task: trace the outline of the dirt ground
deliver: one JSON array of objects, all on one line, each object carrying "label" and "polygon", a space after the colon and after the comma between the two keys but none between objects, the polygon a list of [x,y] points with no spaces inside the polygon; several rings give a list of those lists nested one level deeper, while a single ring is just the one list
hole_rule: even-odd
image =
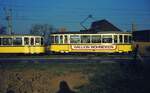
[{"label": "dirt ground", "polygon": [[[55,93],[59,90],[59,86],[60,82],[64,80],[65,81],[67,82],[70,88],[71,89],[75,91],[79,91],[78,88],[79,88],[89,83],[89,82],[88,78],[90,74],[89,73],[85,73],[85,70],[89,70],[93,68],[89,68],[90,66],[86,65],[89,67],[85,69],[84,70],[82,66],[74,66],[70,65],[65,66],[61,65],[56,65],[54,66],[50,66],[50,68],[46,67],[46,69],[41,69],[36,67],[36,70],[33,65],[33,69],[31,65],[31,67],[25,67],[17,69],[14,67],[15,68],[10,68],[0,69],[0,93],[7,93],[7,91],[11,90],[15,92],[13,93]],[[14,63],[13,66],[15,65]],[[17,64],[16,66],[18,67]]]}]

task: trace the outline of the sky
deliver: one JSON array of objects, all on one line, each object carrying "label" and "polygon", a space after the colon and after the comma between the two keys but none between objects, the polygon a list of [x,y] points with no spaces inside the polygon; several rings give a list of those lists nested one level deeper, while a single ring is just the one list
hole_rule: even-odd
[{"label": "sky", "polygon": [[137,30],[150,29],[150,0],[0,0],[0,25],[8,26],[7,25],[7,23],[5,19],[5,13],[3,9],[4,8],[10,8],[12,9],[13,23],[13,31],[20,34],[23,33],[28,33],[31,28],[33,24],[49,24],[56,28],[67,28],[68,31],[78,31],[82,29],[84,29],[80,26],[80,22],[84,20],[88,15],[92,15],[94,17],[93,18],[86,21],[85,21],[84,25],[88,28],[90,28],[91,22],[98,20],[106,19],[107,20],[124,31],[131,30],[131,23],[135,23],[136,25]]}]

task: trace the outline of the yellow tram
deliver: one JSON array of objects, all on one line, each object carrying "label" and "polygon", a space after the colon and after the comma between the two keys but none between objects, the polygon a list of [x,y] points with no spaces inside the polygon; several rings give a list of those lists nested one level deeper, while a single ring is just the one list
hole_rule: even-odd
[{"label": "yellow tram", "polygon": [[45,51],[45,47],[43,45],[43,37],[39,36],[29,35],[0,35],[0,53],[18,53],[31,54],[35,54],[44,53]]},{"label": "yellow tram", "polygon": [[91,33],[75,32],[59,32],[53,33],[50,35],[51,39],[51,45],[49,47],[49,51],[53,52],[62,53],[76,53],[80,52],[99,53],[128,53],[132,51],[132,46],[131,42],[132,34],[128,32],[122,32],[112,31],[108,31],[106,32]]}]

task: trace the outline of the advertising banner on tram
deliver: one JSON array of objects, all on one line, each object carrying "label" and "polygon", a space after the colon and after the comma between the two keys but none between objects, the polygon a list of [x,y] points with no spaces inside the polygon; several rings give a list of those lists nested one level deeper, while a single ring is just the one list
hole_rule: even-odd
[{"label": "advertising banner on tram", "polygon": [[97,50],[103,50],[101,49],[106,50],[108,50],[106,49],[111,50],[116,49],[116,45],[72,45],[71,48],[75,50],[87,50],[85,49],[91,50],[89,49],[94,50],[92,49]]}]

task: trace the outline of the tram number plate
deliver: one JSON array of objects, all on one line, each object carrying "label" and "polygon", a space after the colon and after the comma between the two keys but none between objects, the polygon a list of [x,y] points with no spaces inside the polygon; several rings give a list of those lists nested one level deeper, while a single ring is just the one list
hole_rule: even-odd
[{"label": "tram number plate", "polygon": [[71,48],[75,50],[77,49],[77,50],[81,49],[79,50],[85,49],[83,50],[88,49],[93,49],[91,50],[96,49],[94,50],[99,49],[110,49],[108,50],[112,49],[116,49],[116,45],[72,45]]}]

